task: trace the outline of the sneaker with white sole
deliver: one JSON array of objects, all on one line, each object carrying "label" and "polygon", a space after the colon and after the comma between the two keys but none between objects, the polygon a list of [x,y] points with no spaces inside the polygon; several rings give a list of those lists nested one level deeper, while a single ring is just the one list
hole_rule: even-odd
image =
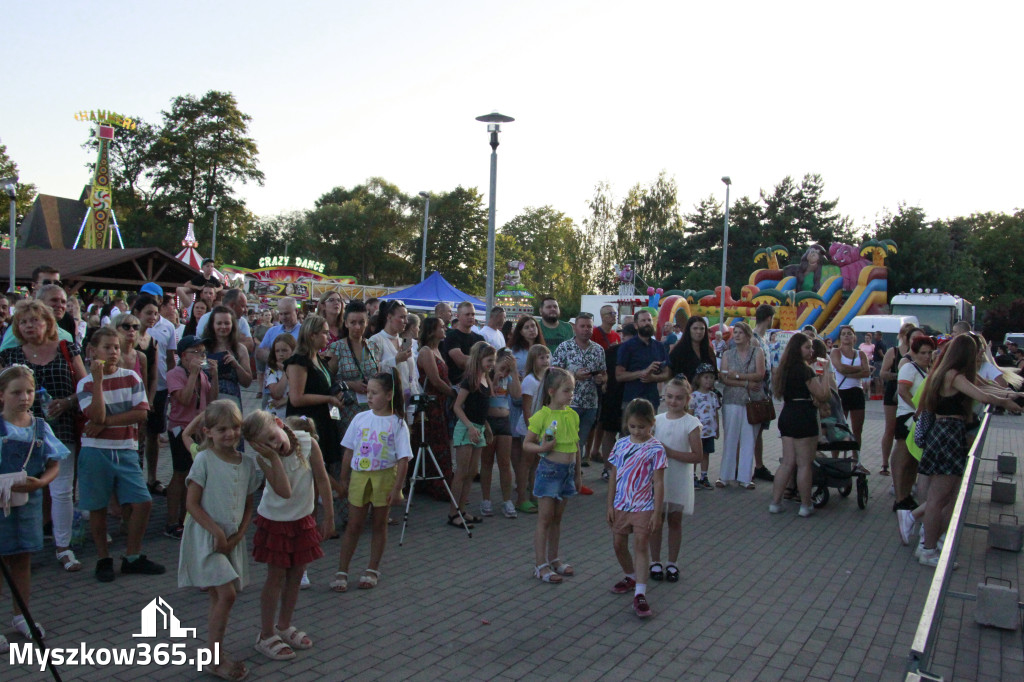
[{"label": "sneaker with white sole", "polygon": [[308,577],[308,572],[304,570],[300,583],[300,590],[306,590],[311,588],[311,583]]},{"label": "sneaker with white sole", "polygon": [[480,510],[481,516],[488,517],[493,516],[493,511],[492,504],[490,500],[482,500],[480,504]]},{"label": "sneaker with white sole", "polygon": [[768,507],[769,513],[774,514],[781,513],[782,509],[781,505],[773,503],[770,503]]},{"label": "sneaker with white sole", "polygon": [[909,545],[910,537],[913,531],[915,522],[912,512],[901,509],[896,511],[897,517],[897,522],[899,535],[901,543],[905,546]]},{"label": "sneaker with white sole", "polygon": [[801,517],[808,517],[814,514],[814,506],[807,506],[801,505],[797,514]]},{"label": "sneaker with white sole", "polygon": [[936,567],[939,560],[940,554],[939,550],[922,548],[921,552],[918,559],[920,564],[925,566]]},{"label": "sneaker with white sole", "polygon": [[511,500],[503,502],[503,514],[506,518],[513,519],[517,518],[518,516],[517,510]]}]

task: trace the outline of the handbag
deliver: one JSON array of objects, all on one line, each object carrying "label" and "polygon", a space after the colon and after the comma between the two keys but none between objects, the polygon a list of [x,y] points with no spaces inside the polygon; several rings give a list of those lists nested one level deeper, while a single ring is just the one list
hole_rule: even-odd
[{"label": "handbag", "polygon": [[[767,396],[763,399],[756,400],[752,398],[751,391],[747,389],[748,400],[746,404],[746,411],[748,424],[753,425],[759,425],[774,420],[776,416],[774,404],[770,397]],[[746,369],[749,369],[750,362],[754,357],[756,349],[753,348],[748,359]]]},{"label": "handbag", "polygon": [[10,489],[15,485],[23,484],[27,478],[26,468],[33,452],[36,440],[35,433],[35,421],[33,417],[33,435],[29,449],[22,466],[20,470],[5,474],[0,474],[0,506],[3,510],[5,516],[9,516],[11,507],[18,507],[27,504],[29,497],[29,493],[19,492],[14,492]]},{"label": "handbag", "polygon": [[746,411],[748,424],[753,425],[757,425],[772,421],[776,418],[776,414],[774,404],[770,398],[762,400],[753,400],[748,389],[748,401],[746,404]]},{"label": "handbag", "polygon": [[920,448],[924,448],[925,442],[928,434],[935,423],[935,413],[928,410],[921,409],[916,416],[916,421],[914,433],[914,443]]}]

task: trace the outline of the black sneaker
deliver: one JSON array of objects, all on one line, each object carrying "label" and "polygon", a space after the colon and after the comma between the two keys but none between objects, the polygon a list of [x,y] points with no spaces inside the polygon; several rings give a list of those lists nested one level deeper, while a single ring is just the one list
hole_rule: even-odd
[{"label": "black sneaker", "polygon": [[98,559],[95,570],[95,575],[98,581],[107,583],[115,581],[115,574],[113,566],[113,559],[108,557],[109,558]]},{"label": "black sneaker", "polygon": [[182,538],[183,530],[183,525],[168,525],[163,532],[164,536],[181,541]]},{"label": "black sneaker", "polygon": [[774,475],[764,466],[755,468],[753,475],[753,478],[770,482],[774,482]]},{"label": "black sneaker", "polygon": [[132,574],[157,575],[165,573],[165,567],[147,559],[146,555],[140,555],[138,559],[134,561],[130,561],[126,558],[122,558],[121,571],[122,574]]}]

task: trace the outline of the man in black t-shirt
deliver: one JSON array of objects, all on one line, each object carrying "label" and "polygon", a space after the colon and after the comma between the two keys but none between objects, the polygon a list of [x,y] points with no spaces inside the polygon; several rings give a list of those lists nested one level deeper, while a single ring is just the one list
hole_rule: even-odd
[{"label": "man in black t-shirt", "polygon": [[193,302],[206,286],[213,288],[215,295],[223,289],[224,285],[223,281],[214,273],[214,259],[207,258],[202,261],[201,268],[201,273],[190,280],[183,286],[177,287],[177,293],[182,302],[183,308],[190,309]]},{"label": "man in black t-shirt", "polygon": [[447,332],[442,349],[442,354],[448,367],[449,381],[455,387],[461,382],[472,346],[479,341],[485,341],[484,337],[472,331],[475,320],[475,308],[471,302],[461,302],[457,308],[455,326]]}]

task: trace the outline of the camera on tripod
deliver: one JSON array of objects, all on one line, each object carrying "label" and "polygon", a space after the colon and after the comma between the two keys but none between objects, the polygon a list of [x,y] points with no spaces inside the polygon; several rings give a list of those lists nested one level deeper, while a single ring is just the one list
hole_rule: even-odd
[{"label": "camera on tripod", "polygon": [[410,401],[415,413],[424,412],[427,408],[430,405],[438,402],[438,397],[422,393],[411,396]]}]

